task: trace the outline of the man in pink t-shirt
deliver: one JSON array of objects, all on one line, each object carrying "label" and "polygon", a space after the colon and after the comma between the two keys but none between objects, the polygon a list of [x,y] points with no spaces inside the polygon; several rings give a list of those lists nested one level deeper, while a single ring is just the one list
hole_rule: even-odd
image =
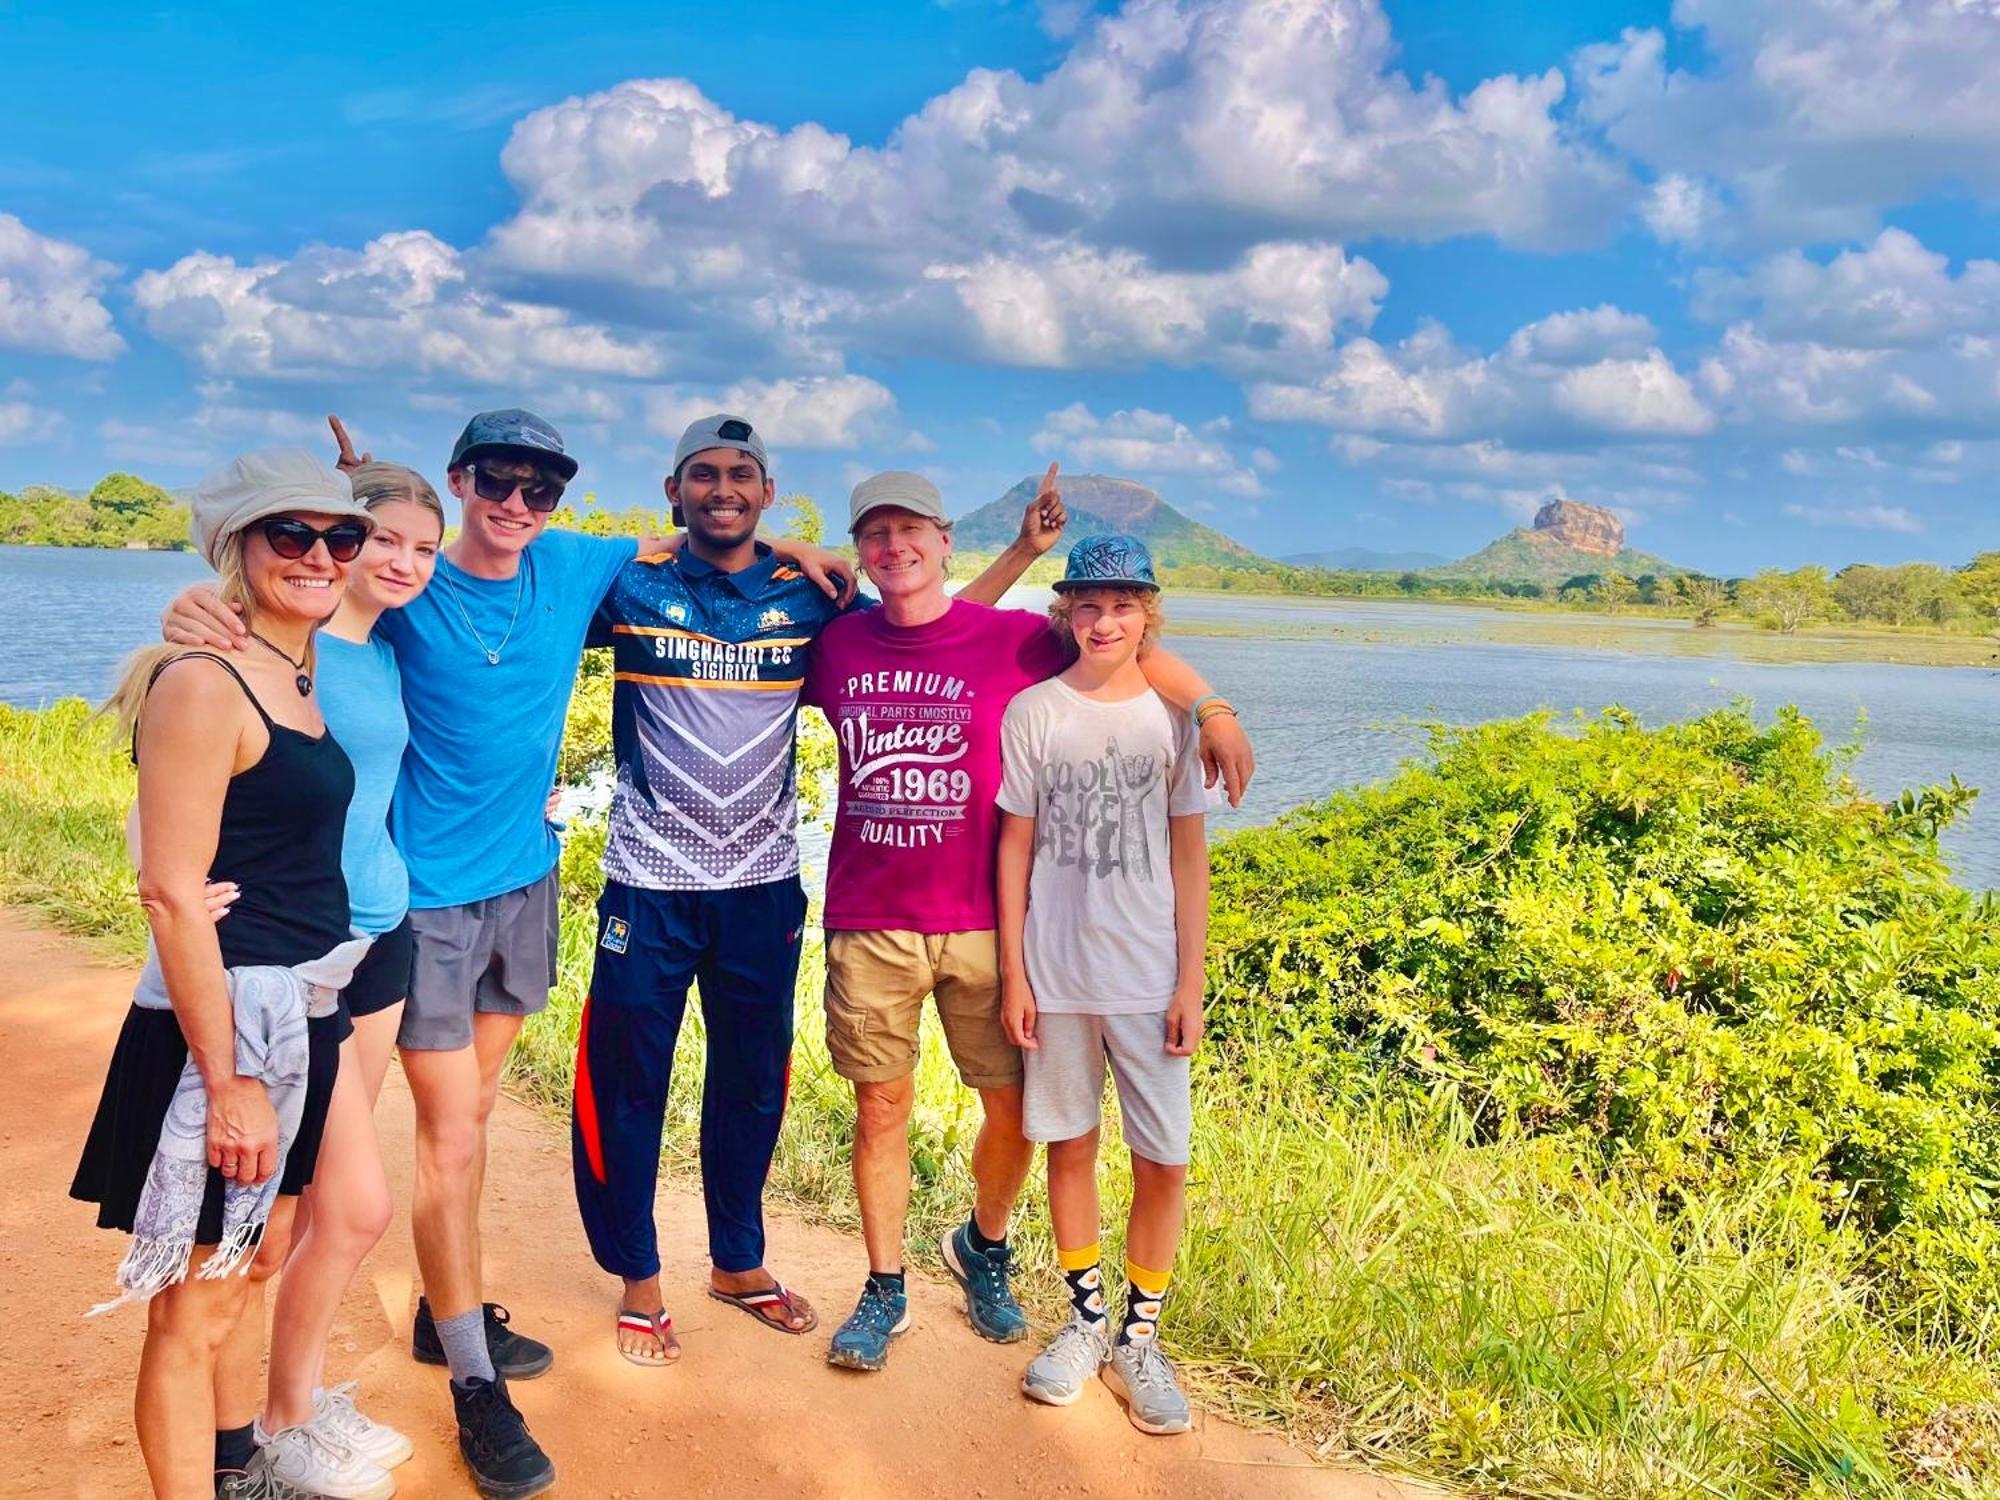
[{"label": "man in pink t-shirt", "polygon": [[[910,1326],[903,1270],[904,1229],[910,1186],[908,1138],[922,1001],[933,994],[950,1053],[964,1083],[980,1092],[985,1117],[971,1157],[977,1198],[967,1221],[943,1237],[942,1258],[965,1292],[968,1318],[982,1336],[1006,1343],[1023,1337],[1027,1321],[1009,1286],[1008,1223],[1034,1154],[1021,1126],[1023,1063],[1000,1018],[995,899],[1001,722],[1013,696],[1065,667],[1068,654],[1042,613],[991,608],[945,593],[951,529],[937,488],[918,474],[891,472],[865,479],[852,493],[850,524],[861,562],[884,607],[832,621],[815,643],[802,700],[825,711],[839,743],[839,792],[825,906],[828,1044],[835,1070],[854,1084],[858,1104],[853,1166],[871,1272],[855,1310],[833,1339],[828,1359],[841,1367],[875,1370],[886,1364],[889,1340]],[[1218,713],[1203,728],[1202,758],[1236,802],[1253,769],[1253,756],[1232,713]],[[1147,678],[1169,705],[1184,712],[1212,693],[1194,670],[1162,650],[1148,656]],[[1053,464],[1042,488],[1059,510]],[[1035,542],[1043,551],[1057,539],[1053,529]]]}]

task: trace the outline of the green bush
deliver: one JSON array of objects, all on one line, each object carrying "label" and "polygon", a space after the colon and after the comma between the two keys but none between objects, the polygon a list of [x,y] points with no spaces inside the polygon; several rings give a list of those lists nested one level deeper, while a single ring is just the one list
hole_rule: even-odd
[{"label": "green bush", "polygon": [[1789,710],[1764,730],[1740,707],[1652,730],[1618,709],[1559,733],[1547,715],[1431,732],[1433,762],[1222,842],[1215,848],[1214,1033],[1227,1043],[1288,1046],[1336,1089],[1385,1073],[1418,1087],[1455,1086],[1491,1133],[1504,1125],[1588,1140],[1597,1160],[1649,1185],[1667,1209],[1756,1181],[1820,1223],[1851,1225],[1868,1240],[1870,1274],[1896,1284],[1891,1304],[1904,1319],[1943,1316],[1988,1345],[2000,1258],[1992,1196],[2000,1142],[2000,905],[1952,884],[1935,836],[1976,794],[1955,781],[1883,804],[1862,797],[1809,721]]}]

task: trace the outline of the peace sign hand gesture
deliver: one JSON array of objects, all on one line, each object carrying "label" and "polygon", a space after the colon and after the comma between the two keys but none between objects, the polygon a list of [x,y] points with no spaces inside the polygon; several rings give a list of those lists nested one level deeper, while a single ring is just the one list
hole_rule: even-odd
[{"label": "peace sign hand gesture", "polygon": [[339,450],[334,466],[343,472],[350,473],[363,464],[373,461],[372,451],[356,456],[349,435],[341,419],[336,415],[329,414],[327,420],[338,445]]},{"label": "peace sign hand gesture", "polygon": [[1067,517],[1057,480],[1059,464],[1052,461],[1042,479],[1036,494],[1024,514],[1018,540],[1038,556],[1046,553],[1055,545],[1067,523]]}]

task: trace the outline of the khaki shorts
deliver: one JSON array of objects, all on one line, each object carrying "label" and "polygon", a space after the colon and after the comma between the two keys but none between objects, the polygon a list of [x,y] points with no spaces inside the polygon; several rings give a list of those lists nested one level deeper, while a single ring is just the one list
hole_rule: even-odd
[{"label": "khaki shorts", "polygon": [[1024,1077],[1020,1051],[1008,1040],[1000,1016],[996,941],[992,930],[939,934],[898,931],[836,931],[827,933],[825,1003],[829,1051],[837,1074],[854,1082],[885,1082],[909,1076],[917,1063],[922,1002],[926,994],[934,995],[947,1044],[964,1084],[975,1089],[1019,1085]]}]

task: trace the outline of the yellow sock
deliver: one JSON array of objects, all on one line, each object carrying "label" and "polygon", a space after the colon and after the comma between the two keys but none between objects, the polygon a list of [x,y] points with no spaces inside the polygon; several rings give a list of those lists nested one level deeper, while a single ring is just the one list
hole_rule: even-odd
[{"label": "yellow sock", "polygon": [[1138,1265],[1128,1257],[1126,1266],[1128,1285],[1126,1312],[1118,1339],[1119,1344],[1127,1344],[1140,1340],[1156,1338],[1165,1295],[1170,1281],[1170,1270],[1156,1270]]},{"label": "yellow sock", "polygon": [[1058,1256],[1075,1318],[1088,1325],[1102,1327],[1106,1321],[1105,1306],[1102,1292],[1099,1243],[1093,1241],[1090,1245],[1069,1250],[1058,1247]]},{"label": "yellow sock", "polygon": [[1082,1270],[1099,1263],[1101,1259],[1100,1242],[1094,1241],[1087,1245],[1074,1249],[1063,1249],[1058,1246],[1058,1257],[1060,1268],[1066,1272]]}]

